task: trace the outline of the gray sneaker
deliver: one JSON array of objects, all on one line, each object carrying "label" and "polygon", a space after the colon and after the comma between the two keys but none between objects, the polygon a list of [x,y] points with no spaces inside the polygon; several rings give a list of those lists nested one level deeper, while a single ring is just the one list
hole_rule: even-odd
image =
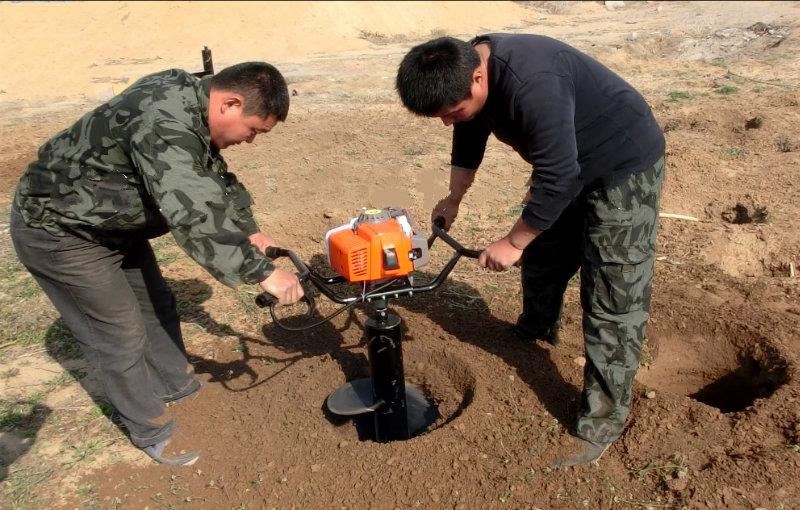
[{"label": "gray sneaker", "polygon": [[555,468],[567,467],[597,462],[612,443],[594,442],[578,438],[577,440],[580,444],[578,453],[562,459],[558,459],[554,464]]},{"label": "gray sneaker", "polygon": [[197,378],[197,385],[195,389],[190,393],[171,400],[165,402],[166,406],[169,407],[178,403],[189,401],[196,399],[202,392],[206,386],[206,382]]},{"label": "gray sneaker", "polygon": [[176,455],[169,456],[165,454],[166,446],[170,440],[168,439],[153,445],[141,449],[154,460],[160,464],[175,465],[193,465],[200,457],[199,451],[187,452],[183,452]]}]

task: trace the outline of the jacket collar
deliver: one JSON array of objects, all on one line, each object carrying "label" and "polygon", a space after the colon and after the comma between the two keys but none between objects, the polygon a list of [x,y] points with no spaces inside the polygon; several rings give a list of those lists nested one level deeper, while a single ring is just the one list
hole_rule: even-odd
[{"label": "jacket collar", "polygon": [[209,115],[209,103],[212,75],[208,75],[199,79],[199,88],[198,99],[203,125],[205,129],[203,133],[203,138],[211,153],[216,156],[219,152],[213,145],[211,141],[208,117]]}]

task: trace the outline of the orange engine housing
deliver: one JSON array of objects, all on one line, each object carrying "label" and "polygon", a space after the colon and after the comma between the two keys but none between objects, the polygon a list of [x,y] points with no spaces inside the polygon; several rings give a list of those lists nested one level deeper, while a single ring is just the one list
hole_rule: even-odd
[{"label": "orange engine housing", "polygon": [[392,218],[378,223],[361,223],[354,228],[345,228],[331,233],[328,239],[328,254],[331,268],[351,282],[373,281],[408,275],[414,270],[414,263],[410,256],[413,250],[412,241],[398,221]]}]

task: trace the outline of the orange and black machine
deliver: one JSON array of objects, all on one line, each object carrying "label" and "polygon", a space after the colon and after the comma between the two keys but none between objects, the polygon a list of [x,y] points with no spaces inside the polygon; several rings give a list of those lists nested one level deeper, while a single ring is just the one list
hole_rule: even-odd
[{"label": "orange and black machine", "polygon": [[[298,270],[298,276],[305,285],[309,319],[314,314],[314,299],[306,283],[310,283],[324,295],[342,306],[327,316],[300,326],[290,326],[275,313],[276,300],[266,292],[256,297],[257,305],[269,308],[274,324],[284,329],[296,331],[312,328],[359,304],[370,305],[372,313],[366,322],[365,333],[371,377],[350,381],[332,393],[326,400],[327,408],[336,415],[355,416],[372,413],[374,417],[374,439],[381,442],[408,439],[425,431],[437,418],[437,410],[418,388],[404,381],[402,347],[402,318],[388,310],[388,299],[406,297],[436,289],[443,283],[461,257],[478,258],[479,251],[466,249],[443,230],[444,220],[438,217],[432,224],[433,234],[429,237],[414,230],[410,216],[405,209],[389,207],[382,209],[365,209],[347,223],[328,231],[325,236],[325,251],[328,264],[337,275],[327,276],[317,273],[290,251],[274,247],[268,248],[267,254],[270,258],[289,257]],[[415,284],[413,273],[429,262],[429,250],[438,237],[453,249],[454,253],[436,277],[422,284]]]}]

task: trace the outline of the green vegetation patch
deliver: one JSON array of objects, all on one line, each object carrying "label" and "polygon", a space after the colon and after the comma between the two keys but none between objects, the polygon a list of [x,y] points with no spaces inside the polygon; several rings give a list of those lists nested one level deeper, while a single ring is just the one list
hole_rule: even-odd
[{"label": "green vegetation patch", "polygon": [[689,92],[685,91],[671,91],[668,95],[668,100],[672,102],[677,102],[681,100],[687,100],[692,98],[692,96]]},{"label": "green vegetation patch", "polygon": [[44,410],[40,403],[44,397],[44,393],[37,392],[24,399],[10,400],[0,399],[0,430],[5,431],[21,431],[24,433],[30,428],[39,428],[34,425],[41,418],[36,414]]},{"label": "green vegetation patch", "polygon": [[737,87],[731,86],[722,86],[715,89],[714,90],[716,93],[724,95],[728,95],[737,93],[739,89]]}]

